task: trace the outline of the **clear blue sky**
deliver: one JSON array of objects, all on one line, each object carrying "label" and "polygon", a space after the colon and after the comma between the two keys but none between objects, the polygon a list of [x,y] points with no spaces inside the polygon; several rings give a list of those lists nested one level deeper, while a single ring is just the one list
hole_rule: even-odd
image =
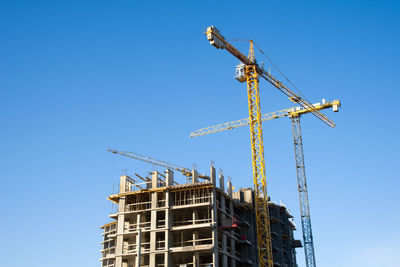
[{"label": "clear blue sky", "polygon": [[[206,126],[247,117],[246,88],[232,78],[237,61],[225,51],[219,51],[209,45],[202,33],[207,26],[216,25],[227,38],[254,39],[313,103],[323,98],[342,100],[340,113],[326,112],[338,125],[333,130],[310,115],[302,119],[303,136],[317,264],[325,267],[382,266],[389,267],[400,266],[398,255],[400,234],[399,193],[399,120],[398,116],[400,43],[399,4],[395,1],[215,1],[129,1],[14,1],[0,2],[0,114],[2,149],[0,168],[1,231],[0,260],[2,266],[12,267],[29,266],[36,267],[99,266],[101,225],[108,222],[111,204],[106,200],[123,169],[144,174],[151,166],[137,161],[114,156],[104,150],[108,147],[133,151],[189,167],[196,163],[200,171],[208,171],[210,159],[232,177],[235,187],[251,186],[249,135],[248,128],[192,139],[187,136],[192,131]],[[301,233],[290,121],[285,119],[264,123],[264,132],[269,192],[274,200],[284,202],[296,218],[298,229],[296,236],[301,239]],[[262,105],[263,113],[292,106],[285,96],[265,82],[261,82]],[[246,53],[248,43],[236,42],[237,46]],[[298,258],[299,266],[304,266],[303,252],[299,250]]]}]

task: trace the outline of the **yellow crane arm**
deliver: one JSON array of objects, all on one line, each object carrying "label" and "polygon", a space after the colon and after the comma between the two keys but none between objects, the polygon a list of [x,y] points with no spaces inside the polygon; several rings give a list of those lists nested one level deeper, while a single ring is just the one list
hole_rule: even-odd
[{"label": "yellow crane arm", "polygon": [[211,26],[207,28],[206,34],[207,38],[210,42],[210,44],[217,48],[218,49],[225,49],[227,50],[240,61],[245,64],[248,65],[252,63],[248,58],[247,56],[242,53],[232,45],[228,42],[225,39],[220,33],[218,29],[213,26]]},{"label": "yellow crane arm", "polygon": [[308,109],[318,118],[325,123],[331,127],[335,127],[334,122],[314,108],[312,104],[305,99],[295,93],[281,82],[266,71],[254,61],[253,62],[231,44],[225,40],[226,39],[222,36],[217,28],[213,26],[207,27],[206,35],[211,45],[219,49],[225,49],[238,59],[245,65],[255,64],[256,72],[275,87],[288,96],[290,100],[302,106],[303,108]]},{"label": "yellow crane arm", "polygon": [[[281,110],[273,112],[267,113],[261,115],[262,122],[271,120],[288,116],[291,117],[299,116],[304,114],[311,113],[315,110],[320,110],[332,107],[335,113],[341,105],[339,100],[334,100],[330,102],[329,101],[324,103],[324,100],[320,103],[313,104],[313,109],[307,108],[295,107]],[[195,131],[190,134],[190,137],[195,137],[214,133],[237,128],[244,126],[249,125],[249,121],[247,117],[246,119],[242,119],[225,123],[212,126],[200,129]]]},{"label": "yellow crane arm", "polygon": [[286,86],[279,81],[270,74],[264,70],[261,70],[260,76],[262,77],[273,85],[278,89],[289,97],[289,99],[296,103],[300,104],[303,108],[309,110],[312,114],[331,127],[335,127],[335,125],[333,121],[328,118],[323,114],[317,110],[314,106],[303,98],[299,96],[296,94]]}]

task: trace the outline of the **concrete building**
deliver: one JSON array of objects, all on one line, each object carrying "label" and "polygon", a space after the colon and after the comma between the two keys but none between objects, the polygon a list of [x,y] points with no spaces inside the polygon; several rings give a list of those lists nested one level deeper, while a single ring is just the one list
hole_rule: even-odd
[{"label": "concrete building", "polygon": [[[253,204],[254,195],[252,189],[242,189],[233,193],[231,181],[228,181],[226,191],[224,177],[221,173],[217,179],[215,168],[211,166],[209,178],[200,181],[197,173],[194,169],[186,184],[178,184],[174,182],[174,173],[170,170],[166,170],[164,174],[156,171],[152,172],[150,177],[142,177],[136,174],[137,181],[127,175],[121,176],[119,193],[111,195],[108,199],[118,204],[118,211],[110,216],[114,221],[101,227],[104,231],[103,235],[101,263],[103,267],[173,266],[182,267],[217,267],[258,266],[257,260],[256,237]],[[273,242],[274,266],[296,267],[295,248],[301,245],[299,241],[294,239],[293,234],[295,227],[292,217],[284,206],[271,203],[270,207],[271,227]]]}]

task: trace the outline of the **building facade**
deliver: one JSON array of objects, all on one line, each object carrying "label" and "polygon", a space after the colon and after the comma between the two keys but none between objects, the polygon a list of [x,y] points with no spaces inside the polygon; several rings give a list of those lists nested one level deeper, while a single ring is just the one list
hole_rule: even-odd
[{"label": "building facade", "polygon": [[[217,267],[258,266],[257,259],[256,238],[253,202],[254,196],[252,189],[242,189],[233,193],[231,181],[228,181],[226,191],[224,177],[221,173],[217,180],[215,168],[211,167],[209,176],[204,180],[200,180],[199,175],[193,169],[188,182],[184,184],[177,184],[174,180],[174,174],[170,169],[162,173],[155,171],[151,173],[151,177],[141,177],[135,173],[135,179],[127,175],[121,176],[119,193],[111,195],[108,199],[118,205],[118,211],[110,215],[114,221],[101,227],[103,231],[102,254],[101,262],[103,267],[173,266],[180,267]],[[284,206],[270,203],[271,230],[273,241],[274,266],[280,266],[297,267],[295,248],[301,245],[299,241],[294,239],[293,234],[295,227],[292,217]]]}]

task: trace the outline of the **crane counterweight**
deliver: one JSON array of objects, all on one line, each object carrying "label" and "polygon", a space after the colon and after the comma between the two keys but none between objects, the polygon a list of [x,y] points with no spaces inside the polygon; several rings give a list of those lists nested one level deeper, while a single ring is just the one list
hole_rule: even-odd
[{"label": "crane counterweight", "polygon": [[207,28],[207,33],[206,31],[207,39],[211,42],[209,43],[218,49],[224,49],[226,46],[225,38],[222,36],[217,28],[213,26],[211,26]]}]

